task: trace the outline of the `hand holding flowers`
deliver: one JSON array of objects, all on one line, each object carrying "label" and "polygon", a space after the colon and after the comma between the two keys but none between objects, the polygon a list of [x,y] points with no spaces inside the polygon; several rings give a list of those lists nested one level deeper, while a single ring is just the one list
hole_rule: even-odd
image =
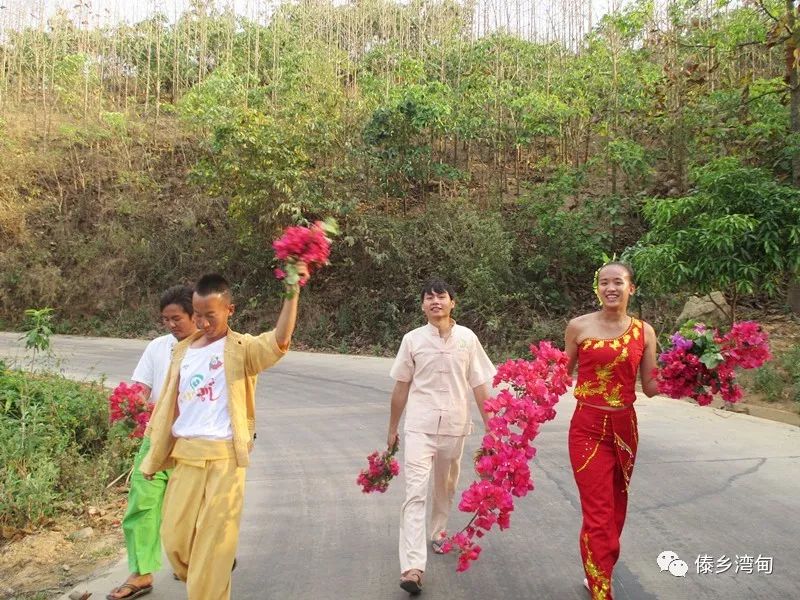
[{"label": "hand holding flowers", "polygon": [[362,488],[363,493],[370,493],[375,492],[384,493],[388,488],[389,483],[393,477],[398,475],[400,470],[398,462],[394,457],[398,450],[399,446],[396,439],[394,445],[389,449],[381,453],[375,451],[367,457],[368,463],[367,469],[361,471],[356,481]]},{"label": "hand holding flowers", "polygon": [[[280,238],[272,243],[277,259],[284,262],[284,268],[276,268],[273,273],[289,287],[297,285],[304,286],[312,271],[324,265],[328,265],[331,243],[330,236],[338,234],[338,228],[334,219],[328,219],[324,221],[317,221],[309,227],[296,226],[288,227]],[[294,295],[290,290],[288,296]]]},{"label": "hand holding flowers", "polygon": [[742,398],[742,390],[735,382],[735,371],[737,367],[747,369],[757,368],[770,358],[768,335],[758,323],[750,321],[735,322],[730,331],[721,336],[716,329],[708,328],[704,324],[689,322],[670,338],[672,346],[659,356],[660,367],[656,370],[659,391],[673,398],[690,397],[702,406],[710,404],[715,394],[719,394],[726,402],[735,403]]},{"label": "hand holding flowers", "polygon": [[139,383],[127,384],[122,382],[113,390],[109,400],[109,417],[111,423],[121,423],[131,429],[128,437],[143,437],[152,412],[152,405],[145,400],[145,387]]}]

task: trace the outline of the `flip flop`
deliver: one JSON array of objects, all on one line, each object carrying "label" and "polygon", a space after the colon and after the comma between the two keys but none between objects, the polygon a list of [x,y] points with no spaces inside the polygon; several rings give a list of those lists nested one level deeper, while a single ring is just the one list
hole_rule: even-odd
[{"label": "flip flop", "polygon": [[446,554],[443,548],[445,540],[435,540],[431,543],[434,553],[442,555]]},{"label": "flip flop", "polygon": [[[141,587],[128,583],[123,583],[123,584],[114,589],[111,593],[106,596],[107,600],[131,600],[149,594],[152,590],[154,586],[150,585]],[[115,596],[113,593],[129,589],[130,593],[124,596]]]},{"label": "flip flop", "polygon": [[419,595],[422,591],[422,576],[419,570],[413,569],[405,575],[401,576],[400,583],[400,587],[411,595]]}]

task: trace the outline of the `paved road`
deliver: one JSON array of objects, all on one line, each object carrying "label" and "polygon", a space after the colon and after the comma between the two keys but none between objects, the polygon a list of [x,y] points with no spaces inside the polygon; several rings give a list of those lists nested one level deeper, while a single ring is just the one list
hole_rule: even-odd
[{"label": "paved road", "polygon": [[[314,354],[296,352],[261,377],[259,387],[258,439],[250,467],[233,597],[237,600],[309,599],[400,600],[408,596],[398,588],[397,533],[402,477],[384,495],[364,496],[353,482],[367,455],[384,441],[390,387],[388,359]],[[632,484],[630,509],[615,579],[616,598],[621,600],[690,599],[783,599],[800,597],[800,482],[800,428],[700,407],[674,400],[641,398],[637,403],[640,425],[640,451]],[[519,502],[509,530],[486,539],[482,559],[466,574],[455,573],[455,556],[430,558],[424,597],[430,599],[518,599],[585,600],[577,541],[581,512],[566,450],[567,428],[575,399],[564,397],[556,420],[548,424],[538,438],[539,452],[534,471],[536,491]],[[145,345],[143,341],[66,337],[57,337],[53,346],[70,376],[105,375],[111,385],[128,376]],[[720,558],[745,555],[772,558],[772,574],[728,571],[698,575],[694,561],[702,554],[711,556],[713,571],[722,570]],[[659,571],[655,559],[662,550],[674,550],[691,568],[684,579]],[[185,599],[185,593],[166,568],[157,578],[152,600]],[[126,573],[124,563],[87,587],[100,599]],[[0,334],[0,357],[16,354],[14,334]],[[480,441],[472,435],[464,455],[469,456]],[[456,512],[450,524],[464,523],[467,517]],[[460,487],[468,484],[468,469]]]}]

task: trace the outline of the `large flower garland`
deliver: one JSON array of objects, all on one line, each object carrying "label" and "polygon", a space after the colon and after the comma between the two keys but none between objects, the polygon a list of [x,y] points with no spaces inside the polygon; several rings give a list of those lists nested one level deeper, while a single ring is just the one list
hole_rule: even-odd
[{"label": "large flower garland", "polygon": [[671,346],[659,356],[660,367],[655,372],[660,392],[674,398],[690,397],[700,405],[709,405],[717,392],[726,402],[735,403],[741,399],[742,391],[735,381],[735,368],[751,369],[759,367],[770,358],[767,332],[756,322],[744,321],[734,323],[730,331],[722,336],[718,331],[699,323],[690,322],[670,337]]},{"label": "large flower garland", "polygon": [[534,360],[510,360],[499,366],[493,383],[495,387],[502,383],[511,386],[485,402],[484,408],[489,416],[489,431],[476,455],[476,470],[481,479],[472,483],[462,494],[458,510],[474,514],[467,526],[451,538],[445,538],[441,548],[446,553],[457,547],[459,554],[457,570],[464,571],[480,556],[481,547],[475,543],[475,538],[481,538],[496,525],[502,530],[509,528],[511,513],[514,509],[514,497],[523,497],[534,488],[529,463],[536,453],[536,448],[531,444],[538,434],[541,424],[554,418],[556,414],[554,407],[572,382],[567,370],[568,355],[544,341],[529,348]]}]

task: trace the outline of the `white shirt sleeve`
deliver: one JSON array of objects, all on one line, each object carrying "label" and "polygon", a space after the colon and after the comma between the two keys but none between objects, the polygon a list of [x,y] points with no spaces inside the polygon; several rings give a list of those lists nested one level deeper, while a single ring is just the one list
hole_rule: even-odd
[{"label": "white shirt sleeve", "polygon": [[470,360],[468,383],[472,389],[487,382],[491,386],[492,380],[496,372],[496,368],[487,355],[476,335],[475,335]]},{"label": "white shirt sleeve", "polygon": [[397,381],[404,382],[410,382],[413,378],[415,366],[411,350],[411,344],[408,333],[403,339],[397,355],[390,371],[391,378]]},{"label": "white shirt sleeve", "polygon": [[149,343],[141,357],[132,375],[132,380],[143,384],[152,389],[154,387],[155,367],[154,363],[157,357],[156,340],[154,340]]}]

